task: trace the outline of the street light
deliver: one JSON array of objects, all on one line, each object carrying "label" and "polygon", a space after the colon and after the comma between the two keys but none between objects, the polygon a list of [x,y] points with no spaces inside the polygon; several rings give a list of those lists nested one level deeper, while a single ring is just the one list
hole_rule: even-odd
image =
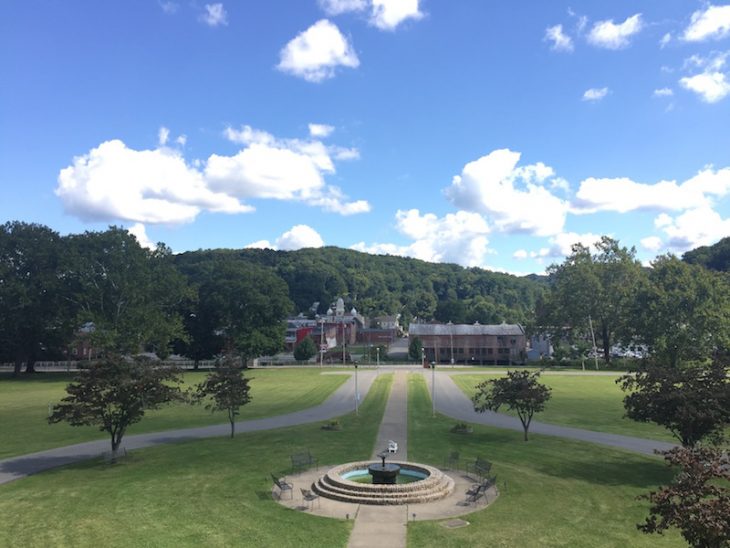
[{"label": "street light", "polygon": [[355,362],[354,366],[355,370],[355,408],[356,416],[360,415],[359,414],[359,401],[358,378],[358,366]]},{"label": "street light", "polygon": [[376,357],[377,361],[376,364],[378,368],[379,366],[379,347],[380,346],[376,347]]},{"label": "street light", "polygon": [[450,343],[451,359],[451,365],[454,365],[454,358],[453,337],[453,323],[449,320],[448,324],[449,326]]},{"label": "street light", "polygon": [[431,365],[432,371],[432,417],[435,417],[435,375],[436,363],[432,361]]}]

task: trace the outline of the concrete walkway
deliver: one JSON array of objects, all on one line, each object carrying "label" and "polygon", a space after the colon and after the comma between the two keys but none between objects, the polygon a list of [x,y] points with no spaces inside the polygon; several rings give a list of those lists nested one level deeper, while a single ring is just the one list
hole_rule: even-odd
[{"label": "concrete walkway", "polygon": [[[98,457],[102,454],[110,450],[110,441],[106,439],[78,444],[0,460],[0,484],[5,483],[52,468]],[[353,375],[324,402],[318,406],[288,414],[236,423],[236,433],[259,431],[292,426],[331,419],[354,411],[355,401],[355,380]],[[209,426],[127,436],[123,440],[123,449],[132,450],[163,444],[230,435],[230,424],[218,424]],[[361,370],[358,374],[358,388],[362,399],[366,396],[378,372],[371,370]]]},{"label": "concrete walkway", "polygon": [[[441,413],[457,420],[519,431],[524,431],[518,418],[499,413],[491,412],[479,413],[475,412],[471,401],[453,381],[450,375],[459,373],[453,372],[448,373],[436,371],[436,408]],[[533,420],[530,426],[530,433],[556,436],[605,445],[653,456],[656,449],[662,451],[672,448],[675,444],[659,441],[581,429],[538,422]],[[431,373],[423,373],[430,392],[431,388]]]},{"label": "concrete walkway", "polygon": [[[348,544],[348,548],[405,548],[408,512],[405,506],[387,506],[359,505],[353,529]],[[389,439],[398,442],[398,451],[394,458],[400,461],[407,461],[407,371],[396,371],[374,448],[372,458],[378,460],[378,454],[387,448]]]}]

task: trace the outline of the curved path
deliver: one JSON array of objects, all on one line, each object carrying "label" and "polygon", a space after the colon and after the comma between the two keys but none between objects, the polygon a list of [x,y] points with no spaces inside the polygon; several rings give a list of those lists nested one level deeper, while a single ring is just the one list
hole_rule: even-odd
[{"label": "curved path", "polygon": [[[436,386],[435,397],[437,410],[443,414],[462,421],[514,430],[523,431],[522,425],[518,418],[500,413],[490,412],[481,413],[475,412],[471,401],[461,389],[453,382],[451,375],[456,373],[436,372]],[[628,450],[649,455],[654,455],[656,449],[661,451],[671,449],[675,444],[659,441],[581,429],[538,422],[533,420],[530,426],[530,433],[534,433],[561,437],[605,445]],[[423,371],[424,377],[431,391],[431,373]]]},{"label": "curved path", "polygon": [[[5,483],[52,468],[97,457],[109,450],[110,441],[106,438],[99,440],[52,449],[26,455],[0,460],[0,484]],[[240,422],[236,423],[236,432],[248,432],[293,426],[331,419],[352,412],[355,406],[355,378],[352,376],[341,386],[322,404],[305,410],[277,416]],[[225,436],[230,434],[230,425],[226,424],[125,436],[122,447],[127,450],[138,449],[157,445],[211,437]],[[368,392],[377,374],[373,369],[358,372],[358,390],[362,399]]]}]

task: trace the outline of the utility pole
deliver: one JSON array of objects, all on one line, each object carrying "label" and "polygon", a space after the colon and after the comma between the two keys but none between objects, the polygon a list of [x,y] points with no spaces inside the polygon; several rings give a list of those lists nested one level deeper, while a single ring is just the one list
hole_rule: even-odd
[{"label": "utility pole", "polygon": [[599,368],[598,364],[597,351],[595,335],[593,328],[591,316],[589,314],[589,324],[592,337],[593,347],[594,358],[595,364],[595,369],[598,370]]},{"label": "utility pole", "polygon": [[436,366],[435,362],[431,365],[432,371],[432,417],[435,418],[435,372]]}]

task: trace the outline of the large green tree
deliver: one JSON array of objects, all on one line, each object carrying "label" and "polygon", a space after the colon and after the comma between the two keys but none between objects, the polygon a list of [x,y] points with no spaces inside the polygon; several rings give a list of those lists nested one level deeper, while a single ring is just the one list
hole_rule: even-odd
[{"label": "large green tree", "polygon": [[66,291],[65,281],[63,275],[63,242],[57,233],[45,226],[14,221],[0,225],[0,356],[15,363],[14,374],[18,374],[24,362],[27,373],[33,373],[35,361],[44,356],[57,357],[70,339],[72,322],[70,321],[71,311],[63,297]]},{"label": "large green tree", "polygon": [[67,396],[54,406],[52,413],[48,419],[49,423],[68,422],[73,426],[95,426],[110,436],[111,442],[112,458],[116,458],[117,452],[129,426],[141,420],[148,409],[156,409],[169,402],[181,400],[183,396],[177,383],[182,382],[176,369],[153,367],[143,361],[133,361],[115,356],[109,356],[102,361],[92,362],[88,368],[80,371],[73,382],[66,387]]},{"label": "large green tree", "polygon": [[673,367],[690,360],[704,360],[716,353],[725,353],[730,347],[730,286],[723,274],[714,273],[700,266],[685,263],[672,255],[658,257],[653,263],[647,278],[639,284],[632,312],[632,320],[635,340],[646,343],[656,363]]},{"label": "large green tree", "polygon": [[236,366],[228,356],[222,363],[209,373],[205,380],[198,385],[193,396],[195,402],[205,402],[205,408],[211,411],[226,411],[230,426],[230,437],[233,438],[235,433],[235,420],[240,412],[240,407],[251,401],[249,379],[244,376],[244,370]]},{"label": "large green tree", "polygon": [[102,351],[121,354],[136,353],[148,347],[165,356],[173,339],[183,337],[182,323],[179,311],[181,302],[187,298],[187,287],[183,278],[174,268],[170,250],[162,245],[153,251],[141,247],[134,236],[121,227],[111,227],[104,232],[88,232],[67,237],[68,266],[63,275],[70,289],[69,298],[77,311],[77,325],[89,322],[93,324],[92,340],[94,345]]},{"label": "large green tree", "polygon": [[595,246],[596,252],[592,254],[589,248],[581,244],[574,245],[571,253],[562,264],[549,266],[550,291],[539,309],[538,325],[548,328],[557,337],[588,338],[591,325],[607,363],[610,359],[610,349],[615,342],[629,339],[632,307],[638,282],[643,275],[640,263],[635,259],[635,250],[620,246],[619,242],[604,235]]}]

